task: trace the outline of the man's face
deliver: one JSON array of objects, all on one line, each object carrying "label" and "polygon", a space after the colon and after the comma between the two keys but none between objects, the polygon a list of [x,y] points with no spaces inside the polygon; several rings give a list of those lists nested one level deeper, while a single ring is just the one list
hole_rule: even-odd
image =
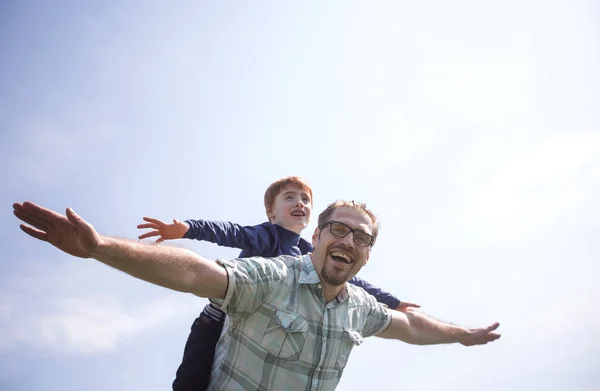
[{"label": "man's face", "polygon": [[272,206],[267,209],[267,213],[272,223],[279,225],[289,230],[299,234],[309,224],[312,206],[312,201],[310,195],[301,188],[293,186],[285,186],[275,198]]},{"label": "man's face", "polygon": [[[332,234],[330,230],[330,225],[326,225],[321,229],[317,228],[313,236],[313,242],[314,250],[312,260],[323,282],[333,286],[338,286],[343,284],[356,275],[361,268],[365,265],[369,258],[371,247],[364,247],[359,245],[354,242],[354,233],[348,233],[343,239]],[[335,210],[332,215],[331,220],[343,223],[353,229],[360,230],[368,234],[372,234],[372,222],[370,218],[363,213],[347,207],[340,207]]]}]

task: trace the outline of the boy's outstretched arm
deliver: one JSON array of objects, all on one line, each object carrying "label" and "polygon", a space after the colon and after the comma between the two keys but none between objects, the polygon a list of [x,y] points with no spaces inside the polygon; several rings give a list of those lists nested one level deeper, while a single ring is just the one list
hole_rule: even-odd
[{"label": "boy's outstretched arm", "polygon": [[71,209],[67,209],[66,216],[29,202],[23,204],[15,203],[13,207],[15,216],[29,225],[21,224],[21,229],[34,238],[44,241],[73,256],[83,258],[94,258],[110,266],[125,272],[137,278],[174,290],[192,293],[201,297],[224,298],[228,284],[226,271],[215,263],[206,259],[187,249],[159,246],[122,239],[111,238],[98,234],[94,227],[80,217]]},{"label": "boy's outstretched arm", "polygon": [[386,305],[391,309],[399,311],[405,311],[411,308],[419,308],[420,305],[407,302],[403,302],[390,293],[383,290],[356,276],[349,281],[356,286],[360,287],[370,294],[375,297],[377,301]]},{"label": "boy's outstretched arm", "polygon": [[147,217],[143,217],[143,219],[146,223],[137,225],[137,229],[152,229],[152,231],[142,234],[137,238],[142,239],[158,236],[154,243],[158,244],[166,240],[182,239],[190,228],[188,224],[179,220],[173,219],[173,223],[169,224],[155,218]]},{"label": "boy's outstretched arm", "polygon": [[148,217],[142,218],[148,223],[140,224],[136,228],[143,229],[151,229],[153,230],[139,236],[139,239],[143,239],[158,236],[156,243],[160,243],[165,240],[185,238],[206,241],[222,246],[237,248],[248,251],[255,255],[267,256],[274,252],[277,242],[277,236],[273,224],[263,224],[255,226],[244,226],[234,223],[226,221],[191,220],[181,221],[173,219],[173,223],[169,224],[157,219]]}]

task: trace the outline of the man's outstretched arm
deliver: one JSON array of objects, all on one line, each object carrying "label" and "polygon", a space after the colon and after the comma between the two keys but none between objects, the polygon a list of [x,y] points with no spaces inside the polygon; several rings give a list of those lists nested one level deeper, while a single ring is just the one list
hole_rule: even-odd
[{"label": "man's outstretched arm", "polygon": [[392,316],[391,324],[382,332],[376,335],[379,337],[394,339],[398,339],[411,344],[422,345],[452,343],[460,343],[466,346],[480,345],[488,343],[500,338],[500,334],[493,332],[499,327],[499,323],[495,323],[485,328],[477,328],[471,329],[449,324],[435,320],[423,314],[410,311],[408,312],[389,311]]},{"label": "man's outstretched arm", "polygon": [[15,203],[13,207],[15,216],[29,225],[21,224],[21,229],[30,236],[46,242],[71,255],[83,258],[94,258],[110,266],[125,272],[137,278],[174,290],[192,293],[201,297],[224,298],[228,284],[226,271],[214,262],[208,260],[187,249],[161,246],[108,237],[98,234],[93,226],[80,217],[70,208],[66,210],[66,216],[29,202],[23,204]]}]

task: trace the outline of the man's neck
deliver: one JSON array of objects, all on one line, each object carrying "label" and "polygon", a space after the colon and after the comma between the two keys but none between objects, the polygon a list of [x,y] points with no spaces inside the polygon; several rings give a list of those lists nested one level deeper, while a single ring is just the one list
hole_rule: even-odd
[{"label": "man's neck", "polygon": [[322,288],[322,292],[326,302],[327,303],[336,298],[345,288],[345,284],[334,286],[323,281],[320,270],[314,265],[313,256],[314,255],[310,254],[311,260],[313,264],[321,282]]}]

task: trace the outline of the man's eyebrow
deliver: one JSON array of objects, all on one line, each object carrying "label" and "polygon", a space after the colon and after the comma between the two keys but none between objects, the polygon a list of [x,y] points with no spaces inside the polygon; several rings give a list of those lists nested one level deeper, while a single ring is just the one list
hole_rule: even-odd
[{"label": "man's eyebrow", "polygon": [[[361,225],[360,225],[354,230],[359,231],[369,235],[372,236],[372,232],[370,233],[368,232],[368,228],[366,228]],[[343,223],[345,224],[349,227],[352,228],[349,224]]]}]

